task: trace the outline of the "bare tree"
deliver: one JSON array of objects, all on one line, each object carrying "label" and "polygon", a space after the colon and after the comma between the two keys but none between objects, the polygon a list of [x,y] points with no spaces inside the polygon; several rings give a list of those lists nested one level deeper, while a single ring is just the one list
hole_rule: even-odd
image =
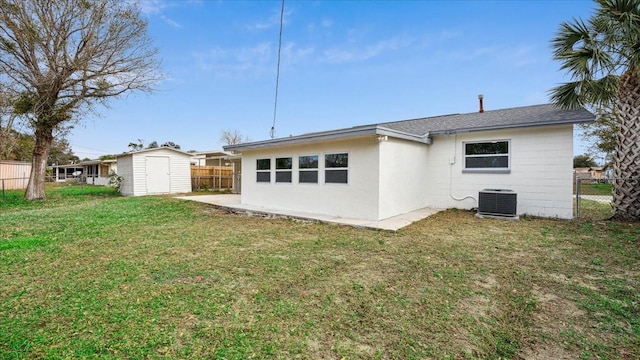
[{"label": "bare tree", "polygon": [[29,200],[45,199],[44,187],[46,164],[55,133],[70,126],[84,113],[98,104],[106,105],[109,99],[134,90],[150,91],[152,84],[159,80],[157,53],[147,32],[147,22],[142,19],[140,10],[133,2],[118,0],[0,0],[0,83],[20,94],[13,106],[15,113],[25,117],[34,134],[35,140],[32,171],[25,196]]},{"label": "bare tree", "polygon": [[220,137],[220,141],[226,145],[234,145],[248,142],[251,140],[246,136],[242,137],[244,136],[237,130],[224,130],[221,135]]},{"label": "bare tree", "polygon": [[16,117],[13,111],[12,104],[13,100],[11,95],[7,89],[0,88],[0,159],[10,159],[14,149],[17,144],[17,140],[14,134],[14,122]]}]

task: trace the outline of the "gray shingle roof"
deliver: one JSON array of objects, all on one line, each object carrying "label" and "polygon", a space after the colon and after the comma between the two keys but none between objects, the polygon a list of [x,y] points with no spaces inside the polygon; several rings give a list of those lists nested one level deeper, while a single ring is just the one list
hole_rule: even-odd
[{"label": "gray shingle roof", "polygon": [[562,109],[550,104],[546,104],[505,109],[486,111],[482,113],[455,114],[359,126],[354,127],[300,135],[240,144],[224,146],[225,151],[235,151],[285,145],[289,145],[368,135],[387,135],[419,142],[430,143],[428,136],[461,132],[507,129],[536,126],[580,123],[593,121],[596,117],[585,109],[568,110]]},{"label": "gray shingle roof", "polygon": [[429,134],[433,135],[460,132],[535,126],[561,124],[569,124],[593,121],[596,117],[585,109],[567,110],[559,108],[551,104],[529,106],[472,113],[447,115],[384,123],[378,124],[378,126],[415,135],[422,136]]}]

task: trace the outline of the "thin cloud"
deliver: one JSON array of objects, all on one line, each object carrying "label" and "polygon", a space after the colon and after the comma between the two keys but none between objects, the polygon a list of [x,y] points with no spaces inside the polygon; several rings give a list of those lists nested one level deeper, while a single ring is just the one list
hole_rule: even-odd
[{"label": "thin cloud", "polygon": [[534,63],[538,62],[538,56],[539,54],[534,51],[534,47],[529,45],[524,45],[511,50],[511,55],[514,64],[518,67],[524,67]]},{"label": "thin cloud", "polygon": [[312,22],[307,25],[307,29],[311,31],[313,31],[317,29],[318,28],[323,28],[327,29],[333,27],[333,22],[331,19],[325,18],[319,21],[319,23],[313,22]]},{"label": "thin cloud", "polygon": [[141,9],[142,13],[149,15],[156,15],[161,14],[168,5],[168,3],[162,0],[139,0],[133,2]]},{"label": "thin cloud", "polygon": [[361,62],[380,56],[388,52],[397,51],[401,49],[406,48],[412,45],[413,40],[403,36],[400,36],[389,39],[383,40],[373,44],[364,46],[347,46],[339,48],[334,48],[324,51],[324,58],[326,62],[333,63],[338,63]]},{"label": "thin cloud", "polygon": [[[205,52],[194,53],[193,57],[199,69],[212,73],[218,77],[243,78],[265,76],[267,73],[270,77],[275,71],[275,67],[277,56],[277,45],[272,42],[262,42],[249,47],[225,48],[219,47],[213,48]],[[315,62],[316,49],[311,46],[305,47],[301,47],[292,42],[286,42],[282,48],[282,68],[290,68],[297,65],[303,65]]]},{"label": "thin cloud", "polygon": [[484,46],[472,48],[457,49],[449,51],[443,51],[437,52],[435,57],[443,60],[439,61],[454,62],[473,62],[483,58],[491,57],[493,59],[502,61],[505,56],[510,56],[510,53],[505,53],[505,49],[494,45]]},{"label": "thin cloud", "polygon": [[176,21],[173,20],[169,18],[163,14],[161,14],[160,17],[162,20],[170,26],[174,28],[182,28],[182,25]]},{"label": "thin cloud", "polygon": [[217,76],[231,77],[253,75],[261,74],[272,60],[273,54],[272,43],[268,42],[264,42],[250,47],[244,47],[227,49],[218,47],[203,53],[195,53],[193,56],[198,67],[204,71],[212,72]]},{"label": "thin cloud", "polygon": [[165,12],[169,7],[173,7],[180,6],[184,4],[199,4],[201,1],[169,2],[164,0],[139,0],[135,2],[139,7],[143,14],[150,16],[156,16],[164,22],[173,28],[182,28],[181,24],[167,16]]},{"label": "thin cloud", "polygon": [[307,62],[308,60],[312,60],[315,53],[315,48],[310,46],[308,47],[298,47],[294,42],[289,42],[283,45],[282,51],[283,65],[289,65],[298,64]]},{"label": "thin cloud", "polygon": [[[280,23],[280,9],[273,12],[272,15],[265,19],[263,19],[251,24],[247,24],[246,27],[249,30],[256,31],[260,31],[268,29],[275,27],[279,27]],[[294,12],[290,9],[285,9],[283,16],[283,25],[288,24],[288,19]]]}]

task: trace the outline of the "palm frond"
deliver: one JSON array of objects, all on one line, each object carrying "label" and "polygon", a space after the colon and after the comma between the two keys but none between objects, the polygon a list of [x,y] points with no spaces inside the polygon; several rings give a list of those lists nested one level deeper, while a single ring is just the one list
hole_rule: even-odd
[{"label": "palm frond", "polygon": [[574,109],[579,108],[585,105],[579,95],[580,81],[574,81],[572,82],[564,83],[550,90],[549,93],[551,102],[563,108],[568,109]]},{"label": "palm frond", "polygon": [[555,59],[560,61],[560,69],[567,71],[572,81],[553,88],[550,92],[550,97],[553,102],[563,107],[573,108],[580,106],[610,104],[618,98],[619,75],[630,69],[640,72],[640,0],[596,0],[600,7],[596,13],[586,21],[575,19],[570,23],[562,23],[556,36],[551,42]]},{"label": "palm frond", "polygon": [[596,16],[600,17],[604,16],[616,21],[619,25],[637,21],[640,14],[640,0],[597,0],[597,2],[600,7],[597,12]]},{"label": "palm frond", "polygon": [[574,19],[574,23],[563,23],[560,25],[560,29],[556,37],[551,40],[554,58],[559,59],[574,51],[574,47],[579,43],[590,37],[590,34],[586,24],[581,19]]},{"label": "palm frond", "polygon": [[617,98],[618,81],[619,77],[613,73],[598,79],[585,79],[564,83],[550,90],[549,94],[551,102],[563,108],[570,109],[574,109],[587,106],[595,106],[599,107],[606,106],[610,106],[616,102]]},{"label": "palm frond", "polygon": [[598,23],[598,27],[602,32],[604,36],[601,42],[610,45],[609,52],[614,53],[619,57],[618,63],[628,64],[627,68],[640,66],[640,0],[599,0],[598,2],[601,7],[593,19],[597,19]]},{"label": "palm frond", "polygon": [[593,104],[597,106],[612,106],[616,101],[618,97],[618,92],[619,76],[615,74],[609,74],[600,78],[586,82],[584,82],[582,91],[584,95],[583,96],[589,104]]}]

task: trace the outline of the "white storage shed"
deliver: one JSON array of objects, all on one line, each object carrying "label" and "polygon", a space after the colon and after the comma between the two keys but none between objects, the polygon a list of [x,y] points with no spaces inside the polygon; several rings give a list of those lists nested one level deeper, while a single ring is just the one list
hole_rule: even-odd
[{"label": "white storage shed", "polygon": [[167,147],[160,147],[117,155],[118,173],[123,179],[120,191],[122,195],[129,196],[181,193],[191,192],[191,175],[190,162],[191,154],[175,149]]}]

